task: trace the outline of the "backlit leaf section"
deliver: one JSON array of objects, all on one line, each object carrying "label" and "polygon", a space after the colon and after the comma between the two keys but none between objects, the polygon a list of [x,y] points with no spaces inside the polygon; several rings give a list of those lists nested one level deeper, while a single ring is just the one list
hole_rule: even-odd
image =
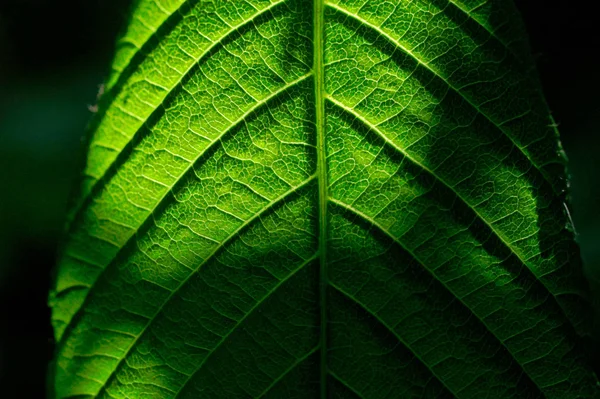
[{"label": "backlit leaf section", "polygon": [[586,365],[582,336],[587,335],[587,308],[578,251],[569,230],[564,202],[564,158],[533,70],[518,14],[509,0],[202,0],[139,0],[118,47],[107,89],[94,120],[82,182],[74,202],[50,300],[57,345],[51,388],[54,398],[366,398],[591,398],[597,379]]}]

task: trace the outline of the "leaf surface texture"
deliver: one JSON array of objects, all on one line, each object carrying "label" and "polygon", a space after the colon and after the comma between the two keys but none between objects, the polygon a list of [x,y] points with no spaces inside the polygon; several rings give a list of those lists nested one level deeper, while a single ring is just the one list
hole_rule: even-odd
[{"label": "leaf surface texture", "polygon": [[62,252],[51,301],[57,345],[54,376],[55,397],[144,398],[590,398],[597,381],[585,362],[582,337],[588,333],[586,295],[577,248],[570,232],[564,202],[564,157],[533,71],[520,19],[510,1],[460,0],[277,0],[211,1],[139,0],[119,44],[101,111],[94,121],[83,178],[68,224],[68,238]]}]

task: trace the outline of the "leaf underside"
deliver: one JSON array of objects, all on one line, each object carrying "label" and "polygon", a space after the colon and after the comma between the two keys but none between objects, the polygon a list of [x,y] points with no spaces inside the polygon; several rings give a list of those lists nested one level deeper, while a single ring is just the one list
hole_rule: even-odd
[{"label": "leaf underside", "polygon": [[585,291],[578,254],[564,209],[564,158],[535,77],[518,15],[509,0],[247,0],[241,1],[139,0],[120,42],[100,111],[94,120],[84,177],[71,214],[51,301],[57,345],[53,388],[55,397],[148,398],[589,398],[595,393],[596,378],[586,366],[580,337],[587,334]]}]

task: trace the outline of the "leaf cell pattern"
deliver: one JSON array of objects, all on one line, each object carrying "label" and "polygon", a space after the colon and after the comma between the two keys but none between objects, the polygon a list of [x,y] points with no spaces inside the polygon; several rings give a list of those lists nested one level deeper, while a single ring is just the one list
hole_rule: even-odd
[{"label": "leaf cell pattern", "polygon": [[68,221],[68,233],[50,300],[57,344],[53,383],[55,398],[499,398],[591,398],[597,381],[586,365],[580,339],[588,333],[585,292],[578,255],[564,210],[564,157],[533,71],[519,16],[507,0],[139,0],[119,46],[100,112],[95,117],[83,179]]}]

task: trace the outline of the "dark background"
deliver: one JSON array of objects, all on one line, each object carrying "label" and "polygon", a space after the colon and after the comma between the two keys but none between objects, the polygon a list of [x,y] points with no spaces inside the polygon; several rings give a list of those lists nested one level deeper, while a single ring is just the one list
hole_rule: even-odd
[{"label": "dark background", "polygon": [[[87,104],[94,104],[99,85],[107,74],[116,37],[125,22],[130,0],[0,0],[0,397],[5,398],[45,398],[46,365],[52,354],[52,336],[47,305],[47,295],[57,244],[61,234],[69,191],[77,172],[81,141],[90,114]],[[572,177],[572,213],[587,270],[600,278],[600,107],[600,62],[596,61],[600,47],[600,37],[596,15],[580,5],[569,5],[565,2],[542,0],[516,0],[523,13],[546,96],[560,129],[564,146],[569,157]]]}]

